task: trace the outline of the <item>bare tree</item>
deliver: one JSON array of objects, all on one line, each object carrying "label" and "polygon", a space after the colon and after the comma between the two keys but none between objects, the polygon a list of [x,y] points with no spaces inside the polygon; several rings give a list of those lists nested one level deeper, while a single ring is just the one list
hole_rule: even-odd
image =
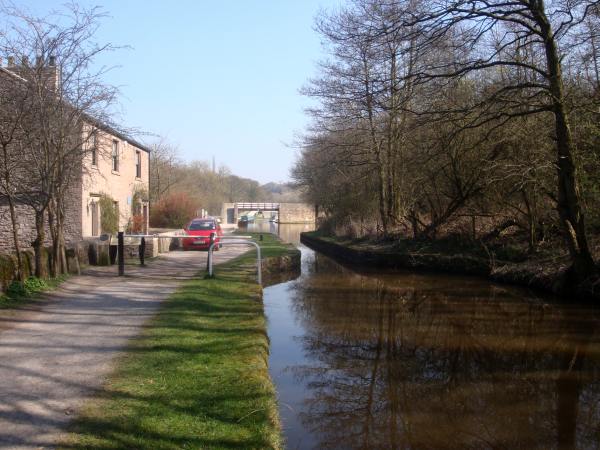
[{"label": "bare tree", "polygon": [[1,149],[0,160],[0,198],[5,199],[8,205],[12,228],[13,242],[17,263],[17,278],[22,281],[24,277],[21,250],[18,233],[18,222],[16,208],[21,182],[19,168],[22,162],[19,143],[21,124],[28,112],[29,105],[28,98],[28,91],[23,86],[23,79],[15,75],[0,69],[0,145]]},{"label": "bare tree", "polygon": [[111,108],[116,99],[117,90],[101,81],[107,68],[94,68],[93,61],[99,54],[115,48],[110,44],[99,45],[92,40],[103,15],[98,8],[85,9],[71,3],[58,21],[56,17],[38,18],[15,8],[5,8],[8,19],[7,31],[2,34],[1,50],[8,55],[18,55],[19,62],[9,69],[24,79],[23,85],[30,103],[29,115],[20,124],[21,140],[26,162],[20,170],[26,172],[27,183],[21,187],[20,199],[35,210],[37,237],[33,244],[36,256],[36,275],[42,275],[42,250],[46,237],[45,223],[47,218],[52,240],[52,276],[66,271],[64,231],[66,198],[75,181],[81,178],[83,157],[91,150],[88,144],[100,126],[113,125]]},{"label": "bare tree", "polygon": [[176,175],[176,168],[180,163],[177,153],[178,149],[172,145],[164,138],[160,138],[159,140],[151,145],[150,183],[150,200],[154,202],[158,201],[161,197],[167,193],[176,185],[179,180]]},{"label": "bare tree", "polygon": [[[471,50],[463,59],[450,64],[433,60],[422,66],[414,76],[415,80],[425,83],[435,79],[467,80],[491,70],[507,70],[527,73],[527,77],[515,77],[503,85],[493,86],[484,83],[480,91],[482,99],[452,112],[471,114],[475,110],[479,111],[465,126],[473,128],[492,123],[498,128],[519,117],[535,114],[552,114],[554,125],[555,153],[557,173],[557,208],[573,264],[573,273],[581,281],[596,272],[587,237],[578,176],[574,158],[574,147],[568,97],[563,76],[563,62],[569,51],[578,45],[576,36],[596,2],[579,0],[573,1],[553,1],[547,5],[541,0],[523,0],[499,3],[475,0],[445,1],[427,2],[416,12],[407,8],[398,18],[397,27],[418,39],[421,52],[454,42]],[[514,58],[514,47],[531,56],[530,58]],[[544,55],[540,59],[533,55]]]}]

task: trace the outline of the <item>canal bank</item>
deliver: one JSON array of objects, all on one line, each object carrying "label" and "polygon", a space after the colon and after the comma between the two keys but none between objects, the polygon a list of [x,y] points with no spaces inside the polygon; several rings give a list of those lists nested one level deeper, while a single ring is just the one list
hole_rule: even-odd
[{"label": "canal bank", "polygon": [[[214,279],[201,278],[188,281],[164,302],[157,314],[146,326],[141,336],[133,340],[100,393],[88,403],[63,443],[63,448],[130,448],[145,449],[168,448],[257,448],[276,449],[282,446],[275,391],[268,372],[269,344],[262,300],[263,288],[256,284],[256,259],[253,250],[216,267]],[[263,276],[267,279],[276,271],[291,269],[290,277],[295,277],[300,252],[294,247],[283,243],[274,236],[265,234],[262,241],[257,234],[252,236],[260,245],[264,257]]]},{"label": "canal bank", "polygon": [[470,251],[466,246],[448,247],[444,245],[437,246],[433,243],[406,240],[393,243],[376,243],[370,240],[327,236],[323,235],[318,231],[301,233],[301,242],[311,248],[346,263],[366,267],[430,271],[462,275],[473,275],[487,278],[492,281],[535,289],[567,299],[590,300],[600,300],[600,280],[595,280],[575,290],[569,281],[568,267],[569,261],[567,255],[551,255],[545,258],[534,258],[517,261],[506,260],[485,248],[487,253],[483,256],[479,253]]}]

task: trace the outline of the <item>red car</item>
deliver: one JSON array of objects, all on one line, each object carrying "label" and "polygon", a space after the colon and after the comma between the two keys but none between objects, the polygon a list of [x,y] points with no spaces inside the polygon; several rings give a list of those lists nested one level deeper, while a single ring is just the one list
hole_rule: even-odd
[{"label": "red car", "polygon": [[[207,218],[195,218],[184,228],[186,234],[193,237],[182,239],[182,245],[184,250],[201,249],[208,250],[211,243],[211,234],[213,237],[213,241],[219,243],[220,239],[223,235],[223,233],[220,225],[216,219],[211,217]],[[215,246],[215,250],[219,249],[220,245]]]}]

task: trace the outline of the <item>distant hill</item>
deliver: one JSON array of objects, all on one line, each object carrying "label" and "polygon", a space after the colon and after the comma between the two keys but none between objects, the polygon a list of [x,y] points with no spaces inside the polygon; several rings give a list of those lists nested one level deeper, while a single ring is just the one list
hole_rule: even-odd
[{"label": "distant hill", "polygon": [[302,202],[302,193],[301,189],[297,188],[291,183],[279,183],[271,182],[261,186],[262,190],[267,193],[270,201],[275,202]]}]

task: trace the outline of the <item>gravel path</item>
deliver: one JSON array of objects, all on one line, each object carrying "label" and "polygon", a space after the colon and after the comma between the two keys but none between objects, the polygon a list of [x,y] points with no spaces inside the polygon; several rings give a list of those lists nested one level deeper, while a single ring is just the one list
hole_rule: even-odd
[{"label": "gravel path", "polygon": [[[184,280],[194,276],[206,265],[206,252],[172,252],[150,262],[147,267],[126,266],[126,278],[115,277],[116,267],[94,267],[64,283],[61,288],[14,314],[7,316],[0,311],[0,410],[0,449],[28,449],[51,448],[84,402],[100,388],[111,370],[114,359],[122,351],[128,340],[138,335],[145,322],[154,315],[159,304]],[[225,247],[216,254],[215,262],[221,262],[246,251],[247,247]]]}]

